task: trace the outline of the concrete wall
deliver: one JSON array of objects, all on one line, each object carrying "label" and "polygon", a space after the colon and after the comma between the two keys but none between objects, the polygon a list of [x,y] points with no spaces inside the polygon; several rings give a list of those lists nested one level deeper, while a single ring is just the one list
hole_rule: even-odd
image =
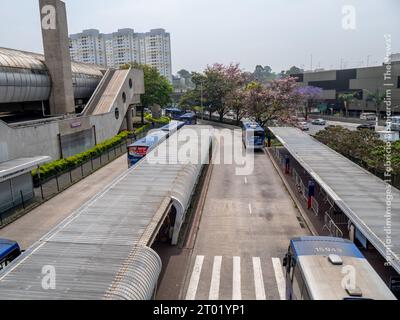
[{"label": "concrete wall", "polygon": [[60,156],[59,144],[58,142],[59,126],[57,122],[22,127],[20,128],[12,128],[0,120],[0,162],[2,162],[22,157],[41,156],[49,156],[57,160]]},{"label": "concrete wall", "polygon": [[[118,95],[114,100],[111,112],[103,114],[83,117],[72,117],[60,120],[32,122],[31,124],[20,126],[10,126],[0,120],[0,162],[2,162],[22,157],[41,156],[49,156],[55,159],[59,159],[61,155],[59,134],[64,137],[70,135],[76,135],[82,132],[82,135],[89,130],[93,130],[95,126],[97,144],[115,136],[121,129],[126,129],[127,126],[125,118],[129,106],[135,105],[140,103],[140,94],[144,94],[144,84],[143,71],[134,69],[131,69],[119,91]],[[86,141],[90,138],[85,134],[86,138],[82,140],[82,144],[87,145],[93,144],[93,141]],[[123,102],[122,95],[124,91],[127,98],[125,103]],[[119,111],[119,116],[117,120],[115,113],[117,107]],[[129,79],[133,80],[131,88]]]},{"label": "concrete wall", "polygon": [[74,96],[72,82],[71,60],[70,59],[67,19],[65,3],[59,0],[39,0],[42,23],[42,34],[46,65],[51,76],[52,82],[52,89],[50,99],[50,110],[53,115],[61,115],[75,112]]}]

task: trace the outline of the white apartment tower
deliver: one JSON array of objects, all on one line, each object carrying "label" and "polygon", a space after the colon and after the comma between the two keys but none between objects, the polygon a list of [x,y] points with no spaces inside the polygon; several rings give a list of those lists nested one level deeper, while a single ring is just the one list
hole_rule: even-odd
[{"label": "white apartment tower", "polygon": [[72,60],[85,63],[96,64],[106,67],[118,68],[126,63],[135,62],[150,65],[157,68],[161,75],[165,76],[172,83],[172,70],[170,34],[163,29],[154,29],[149,32],[143,33],[135,33],[133,29],[126,28],[110,34],[103,34],[94,29],[85,30],[81,33],[70,35],[70,51]]}]

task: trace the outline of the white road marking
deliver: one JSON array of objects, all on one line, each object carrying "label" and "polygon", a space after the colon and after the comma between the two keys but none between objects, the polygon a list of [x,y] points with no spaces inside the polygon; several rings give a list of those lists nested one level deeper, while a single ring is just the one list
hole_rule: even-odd
[{"label": "white road marking", "polygon": [[283,271],[280,258],[272,258],[272,260],[275,276],[277,284],[280,297],[281,300],[286,300],[286,281],[283,272]]},{"label": "white road marking", "polygon": [[233,257],[233,285],[232,300],[242,300],[241,289],[241,258],[239,257]]},{"label": "white road marking", "polygon": [[249,211],[251,215],[253,211],[252,210],[252,206],[250,202],[249,205]]},{"label": "white road marking", "polygon": [[256,300],[266,300],[266,297],[264,283],[261,265],[261,259],[258,257],[253,257],[254,280],[255,286]]},{"label": "white road marking", "polygon": [[204,256],[197,256],[191,277],[188,289],[187,291],[186,300],[195,300],[201,272],[204,260]]},{"label": "white road marking", "polygon": [[245,184],[248,184],[248,181],[246,176],[244,179],[245,180]]},{"label": "white road marking", "polygon": [[222,257],[220,256],[216,256],[215,258],[214,256],[214,261],[212,275],[210,290],[209,295],[209,300],[218,300],[219,296],[220,282],[221,273]]}]

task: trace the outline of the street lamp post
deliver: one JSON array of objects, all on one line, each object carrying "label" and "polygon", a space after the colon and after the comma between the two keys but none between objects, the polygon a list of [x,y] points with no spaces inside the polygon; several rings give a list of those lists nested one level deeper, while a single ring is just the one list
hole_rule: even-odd
[{"label": "street lamp post", "polygon": [[204,120],[204,112],[203,97],[203,81],[200,83],[201,87],[201,104],[202,116],[202,120]]}]

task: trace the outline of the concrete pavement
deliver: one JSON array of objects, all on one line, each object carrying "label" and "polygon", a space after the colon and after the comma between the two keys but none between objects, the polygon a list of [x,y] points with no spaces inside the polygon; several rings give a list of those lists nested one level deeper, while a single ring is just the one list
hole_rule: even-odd
[{"label": "concrete pavement", "polygon": [[286,252],[291,238],[303,235],[308,235],[308,230],[300,225],[300,215],[269,158],[264,152],[257,152],[255,156],[255,169],[252,175],[246,176],[235,176],[235,165],[215,165],[213,171],[197,239],[188,268],[184,288],[181,294],[182,299],[228,300],[237,299],[261,300],[268,299],[279,300],[284,294],[283,272],[279,262]]},{"label": "concrete pavement", "polygon": [[24,250],[28,248],[40,239],[61,222],[102,190],[116,178],[127,170],[127,164],[126,155],[124,155],[77,183],[58,195],[33,210],[24,216],[0,230],[0,238],[11,239],[17,241]]}]

